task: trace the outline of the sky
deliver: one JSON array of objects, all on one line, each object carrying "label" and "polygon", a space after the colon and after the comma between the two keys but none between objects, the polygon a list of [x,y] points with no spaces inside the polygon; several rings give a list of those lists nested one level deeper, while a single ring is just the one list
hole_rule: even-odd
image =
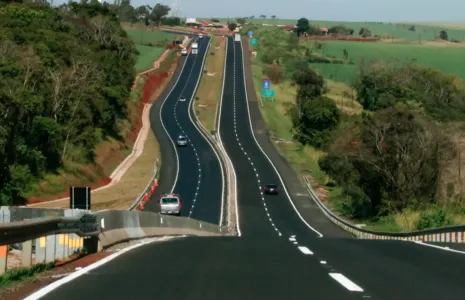
[{"label": "sky", "polygon": [[[176,1],[181,2],[181,17],[209,18],[213,17],[222,18],[246,16],[275,15],[282,19],[296,19],[303,17],[313,20],[346,21],[421,22],[465,22],[465,0],[347,0],[160,0],[156,1],[140,0],[131,0],[133,7],[148,4],[154,6],[157,2],[171,6]],[[66,1],[60,0],[55,0],[54,3],[58,4]],[[104,0],[110,3],[114,0]]]}]

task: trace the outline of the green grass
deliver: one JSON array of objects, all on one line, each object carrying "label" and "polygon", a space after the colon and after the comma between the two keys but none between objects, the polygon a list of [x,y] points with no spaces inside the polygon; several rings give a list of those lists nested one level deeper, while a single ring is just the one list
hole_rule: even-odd
[{"label": "green grass", "polygon": [[151,68],[153,64],[153,62],[157,60],[165,50],[164,48],[152,47],[150,46],[136,45],[137,50],[141,53],[138,57],[136,65],[136,71],[140,72]]},{"label": "green grass", "polygon": [[159,43],[157,42],[167,41],[167,44],[172,42],[171,41],[177,36],[174,34],[168,33],[160,31],[138,30],[126,30],[126,31],[128,35],[134,42],[136,44]]},{"label": "green grass", "polygon": [[32,277],[39,273],[52,269],[56,265],[53,263],[48,263],[46,264],[37,264],[27,268],[16,268],[8,270],[2,275],[0,277],[0,288],[6,288],[13,284],[13,283],[21,281]]},{"label": "green grass", "polygon": [[[434,40],[441,30],[446,30],[448,34],[449,38],[453,38],[463,42],[465,35],[465,28],[458,26],[453,28],[450,23],[445,23],[442,27],[439,23],[423,24],[414,24],[416,28],[416,31],[411,31],[401,25],[408,23],[371,22],[358,22],[336,21],[310,20],[310,24],[328,28],[339,25],[344,25],[355,30],[354,35],[358,35],[360,28],[365,27],[371,30],[373,34],[376,34],[382,36],[392,36],[397,39],[419,40],[420,36],[424,40]],[[295,25],[298,20],[288,19],[248,19],[247,22],[259,24],[288,25]],[[223,22],[228,21],[228,19],[219,19]]]},{"label": "green grass", "polygon": [[325,41],[323,49],[319,50],[315,49],[312,51],[329,56],[343,58],[343,48],[349,52],[349,58],[356,64],[350,65],[324,64],[312,64],[312,66],[325,77],[337,81],[349,83],[351,79],[355,76],[358,69],[358,64],[361,59],[371,60],[376,59],[396,60],[403,61],[409,60],[424,66],[437,69],[447,74],[458,76],[465,80],[465,60],[464,58],[465,48],[442,47],[434,46],[391,43],[370,43],[339,41]]}]

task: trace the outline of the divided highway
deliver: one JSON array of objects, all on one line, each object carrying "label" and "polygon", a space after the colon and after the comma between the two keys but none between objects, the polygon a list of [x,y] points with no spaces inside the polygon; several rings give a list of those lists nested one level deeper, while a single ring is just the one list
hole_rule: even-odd
[{"label": "divided highway", "polygon": [[[241,237],[181,238],[169,242],[150,244],[133,250],[98,268],[94,269],[56,289],[51,288],[45,299],[154,299],[235,299],[326,299],[330,300],[349,299],[464,299],[465,291],[465,255],[438,250],[403,241],[369,241],[347,238],[328,222],[319,221],[314,223],[311,217],[319,218],[315,212],[305,212],[306,207],[299,207],[299,214],[294,206],[300,199],[289,186],[290,174],[280,175],[267,157],[272,155],[257,135],[260,147],[252,132],[263,134],[264,129],[255,99],[247,96],[244,81],[242,46],[228,37],[225,81],[220,114],[220,133],[223,144],[234,166],[237,178],[237,195]],[[176,137],[175,104],[168,99],[162,111],[163,119],[171,137]],[[266,196],[260,191],[267,182],[280,185],[281,193],[277,196]],[[184,161],[195,160],[195,154],[180,153],[180,179]],[[183,182],[180,187],[194,193],[195,179],[190,182]],[[193,171],[192,178],[199,175],[190,168],[185,174]],[[190,82],[186,73],[183,82]],[[180,123],[183,128],[191,122]],[[196,143],[203,138],[197,135]],[[176,93],[181,94],[182,85]],[[249,120],[249,111],[253,121]],[[189,119],[186,112],[183,117]],[[283,181],[288,191],[284,190]]]},{"label": "divided highway", "polygon": [[[198,55],[190,54],[185,58],[181,69],[177,70],[180,75],[166,98],[157,103],[150,112],[152,127],[159,139],[162,156],[162,162],[160,184],[155,194],[146,205],[144,209],[159,212],[159,207],[157,202],[161,194],[172,192],[179,194],[183,202],[182,216],[196,219],[219,225],[222,209],[224,189],[223,171],[216,153],[194,124],[193,99],[201,76],[210,41],[209,36],[196,40],[199,46]],[[188,139],[188,147],[177,147],[176,143],[178,135],[185,135]],[[187,98],[185,102],[178,101],[181,95]]]}]

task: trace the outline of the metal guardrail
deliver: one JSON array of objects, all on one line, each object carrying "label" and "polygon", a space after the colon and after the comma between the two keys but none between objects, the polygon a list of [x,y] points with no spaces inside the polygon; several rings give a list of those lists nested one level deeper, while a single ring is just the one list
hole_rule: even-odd
[{"label": "metal guardrail", "polygon": [[352,224],[333,213],[318,197],[308,179],[304,177],[306,184],[308,193],[317,206],[329,220],[346,231],[361,239],[388,240],[407,240],[412,241],[435,242],[465,243],[465,226],[456,226],[444,227],[433,229],[428,229],[419,231],[407,232],[381,232],[360,228]]},{"label": "metal guardrail", "polygon": [[81,213],[81,215],[77,217],[43,217],[34,219],[4,223],[0,223],[0,246],[4,245],[8,245],[38,238],[45,235],[64,234],[76,234],[81,237],[88,236],[97,236],[100,231],[97,221],[97,217],[94,215],[86,213]]}]

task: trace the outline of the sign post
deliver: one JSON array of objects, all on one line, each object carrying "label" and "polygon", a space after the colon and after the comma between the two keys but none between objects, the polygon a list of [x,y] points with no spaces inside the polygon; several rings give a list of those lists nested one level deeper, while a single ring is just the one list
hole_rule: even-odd
[{"label": "sign post", "polygon": [[271,83],[272,82],[268,79],[263,79],[263,89],[270,89]]},{"label": "sign post", "polygon": [[263,89],[262,92],[262,98],[272,98],[273,102],[274,101],[275,95],[275,90],[267,89]]},{"label": "sign post", "polygon": [[253,33],[254,32],[250,31],[248,33],[249,38],[252,38],[253,37]]},{"label": "sign post", "polygon": [[257,45],[258,43],[257,39],[253,38],[255,39],[251,39],[250,42],[251,45]]}]

